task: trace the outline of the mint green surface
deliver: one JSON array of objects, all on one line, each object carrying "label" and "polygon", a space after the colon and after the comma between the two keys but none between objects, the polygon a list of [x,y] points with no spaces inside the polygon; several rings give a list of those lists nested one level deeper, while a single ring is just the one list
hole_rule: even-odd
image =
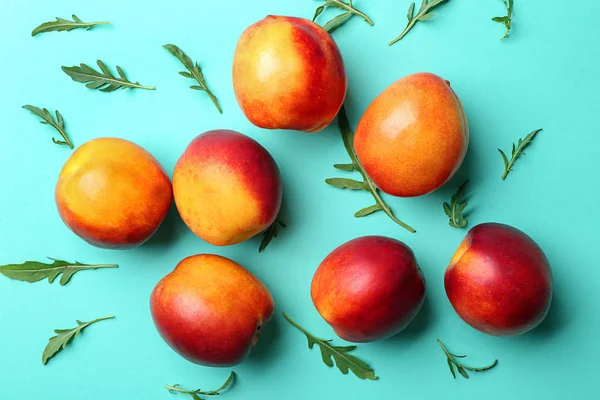
[{"label": "mint green surface", "polygon": [[[356,17],[333,34],[345,59],[349,83],[346,107],[353,128],[372,99],[388,85],[406,74],[428,70],[448,79],[464,104],[472,133],[466,162],[452,181],[432,195],[411,199],[385,198],[400,217],[419,231],[410,235],[381,213],[358,220],[351,214],[373,202],[367,193],[343,191],[326,186],[323,179],[340,175],[331,165],[348,161],[336,125],[316,134],[262,131],[249,123],[236,103],[231,82],[232,57],[237,40],[246,27],[270,13],[310,17],[321,2],[311,0],[201,1],[121,1],[30,0],[2,2],[0,78],[0,166],[0,265],[50,257],[93,263],[119,263],[120,269],[81,272],[66,286],[12,281],[0,276],[0,399],[101,400],[175,399],[163,385],[179,383],[188,388],[216,389],[226,378],[230,370],[200,367],[183,360],[164,343],[152,326],[148,298],[155,284],[183,258],[196,253],[218,253],[240,262],[266,283],[276,300],[276,316],[247,362],[235,368],[240,380],[222,397],[235,399],[595,399],[599,394],[600,271],[598,262],[600,103],[599,1],[582,0],[571,6],[562,1],[516,0],[512,35],[502,43],[503,26],[489,20],[505,12],[500,0],[451,0],[436,10],[434,19],[418,24],[398,45],[386,46],[404,27],[409,0],[354,1],[376,22],[373,28]],[[131,139],[153,153],[170,175],[178,158],[195,135],[217,127],[237,130],[255,138],[272,153],[282,172],[285,201],[283,216],[288,226],[263,254],[257,254],[259,239],[226,248],[214,248],[190,233],[173,209],[155,237],[139,248],[122,252],[93,248],[71,233],[59,218],[54,201],[54,187],[59,171],[71,152],[50,142],[53,131],[20,107],[26,103],[61,111],[75,146],[104,135]],[[309,293],[311,278],[320,261],[340,243],[367,234],[387,235],[405,241],[415,252],[427,280],[427,300],[419,315],[406,331],[387,341],[361,345],[355,353],[375,367],[379,382],[362,381],[323,365],[317,350],[309,351],[304,337],[281,318],[282,310],[319,337],[334,338],[334,333],[313,308]],[[549,316],[537,329],[521,337],[495,338],[475,331],[457,317],[446,298],[443,286],[444,269],[466,231],[450,228],[441,206],[464,178],[470,178],[470,226],[491,220],[511,224],[530,234],[545,251],[553,267],[555,295]],[[157,87],[157,91],[94,92],[74,82],[61,71],[60,65],[92,64],[98,59],[124,68],[132,80]],[[174,42],[200,64],[225,113],[219,116],[206,94],[188,89],[190,82],[177,74],[181,66],[161,45]],[[111,314],[117,318],[93,325],[44,367],[40,355],[54,329]],[[29,34],[37,24],[74,13],[84,20],[108,20],[112,24],[89,31],[46,33],[33,38]],[[455,354],[468,354],[467,363],[478,366],[499,358],[499,365],[491,371],[453,380],[436,338],[442,339]],[[503,167],[497,147],[509,152],[511,143],[537,128],[544,128],[505,182],[500,179]]]}]

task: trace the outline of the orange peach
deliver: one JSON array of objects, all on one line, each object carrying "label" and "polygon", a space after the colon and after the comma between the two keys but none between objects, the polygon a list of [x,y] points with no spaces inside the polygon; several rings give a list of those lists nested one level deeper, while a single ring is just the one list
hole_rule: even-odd
[{"label": "orange peach", "polygon": [[311,132],[319,131],[329,125],[340,109],[345,98],[347,83],[343,61],[338,48],[331,36],[317,24],[302,18],[275,16],[269,16],[247,28],[240,38],[235,52],[233,66],[233,84],[238,103],[247,117],[254,125],[269,129],[287,129]]},{"label": "orange peach", "polygon": [[275,221],[281,204],[282,188],[278,167],[268,151],[254,140],[240,133],[228,130],[216,130],[203,133],[195,138],[187,148],[176,165],[173,177],[173,184],[175,201],[180,214],[187,226],[198,236],[211,244],[221,246],[235,244],[246,240],[265,230]]},{"label": "orange peach", "polygon": [[141,244],[151,237],[165,218],[172,201],[172,187],[168,176],[155,158],[140,146],[126,140],[115,138],[102,138],[89,141],[78,148],[71,156],[62,169],[56,186],[55,197],[59,213],[66,225],[75,233],[91,244],[105,248],[127,248]]},{"label": "orange peach", "polygon": [[448,181],[460,167],[467,151],[469,139],[469,130],[462,104],[448,82],[436,75],[429,73],[417,73],[398,80],[382,92],[369,106],[359,122],[354,139],[354,145],[359,159],[365,170],[379,188],[389,194],[402,197],[420,196],[432,192]]},{"label": "orange peach", "polygon": [[262,326],[272,318],[274,310],[273,299],[267,288],[253,275],[239,264],[221,256],[204,254],[189,257],[181,261],[174,270],[160,281],[153,290],[150,302],[152,316],[156,327],[161,336],[175,351],[188,360],[199,364],[213,366],[232,366],[244,361],[258,340]]}]

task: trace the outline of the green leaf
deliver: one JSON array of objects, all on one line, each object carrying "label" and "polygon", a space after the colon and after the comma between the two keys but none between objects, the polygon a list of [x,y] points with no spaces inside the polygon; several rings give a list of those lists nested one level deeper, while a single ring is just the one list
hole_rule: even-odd
[{"label": "green leaf", "polygon": [[117,69],[120,77],[116,77],[100,59],[97,63],[103,73],[97,71],[85,64],[80,64],[80,66],[66,67],[65,66],[61,67],[64,72],[71,77],[74,82],[86,83],[86,87],[92,89],[98,89],[103,92],[112,92],[121,89],[131,88],[132,89],[138,89],[155,90],[156,87],[139,85],[139,82],[132,82],[127,79],[122,69],[118,66]]},{"label": "green leaf", "polygon": [[413,1],[409,7],[407,14],[407,18],[409,22],[412,20],[414,13],[415,4]]},{"label": "green leaf", "polygon": [[317,345],[320,350],[323,362],[330,367],[336,366],[344,374],[348,374],[349,370],[358,378],[364,380],[377,380],[378,378],[371,367],[367,363],[350,353],[355,350],[358,346],[335,346],[331,344],[331,340],[325,340],[315,337],[291,319],[286,313],[282,313],[287,322],[305,334],[310,349]]},{"label": "green leaf", "polygon": [[0,273],[11,279],[33,283],[47,278],[49,283],[53,283],[56,278],[62,274],[59,284],[63,286],[68,283],[73,275],[79,271],[100,269],[105,268],[118,268],[117,264],[85,264],[77,262],[71,263],[61,260],[50,258],[53,262],[49,264],[35,261],[27,261],[21,264],[10,264],[0,266]]},{"label": "green leaf", "polygon": [[505,1],[507,0],[502,0],[503,3],[507,11],[507,15],[505,16],[492,18],[493,21],[499,23],[503,24],[505,27],[505,31],[503,35],[500,40],[503,40],[507,38],[511,29],[512,18],[513,6],[513,0]]},{"label": "green leaf", "polygon": [[330,185],[341,189],[360,190],[367,190],[365,183],[351,179],[343,178],[330,178],[326,179],[326,183]]},{"label": "green leaf", "polygon": [[263,232],[263,238],[259,247],[259,253],[263,252],[273,239],[277,237],[279,232],[279,226],[285,228],[286,224],[278,218],[271,224],[269,228]]},{"label": "green leaf", "polygon": [[76,15],[72,15],[73,21],[71,21],[57,17],[55,21],[46,22],[41,24],[32,31],[31,35],[35,36],[40,33],[55,31],[70,31],[74,29],[83,28],[87,30],[91,30],[93,28],[98,25],[105,25],[110,23],[105,21],[88,22],[84,22],[77,17]]},{"label": "green leaf", "polygon": [[52,140],[55,144],[61,145],[65,145],[72,149],[75,148],[74,147],[67,134],[65,128],[64,120],[62,116],[57,109],[55,112],[56,116],[56,121],[50,112],[45,108],[41,109],[37,107],[30,105],[25,105],[21,107],[24,108],[43,120],[39,122],[43,124],[49,125],[55,128],[61,136],[62,136],[63,140],[59,140],[53,137]]},{"label": "green leaf", "polygon": [[516,146],[513,142],[512,147],[512,155],[510,161],[502,150],[498,149],[502,157],[504,162],[505,168],[504,172],[501,177],[502,177],[503,181],[513,169],[512,169],[516,161],[521,155],[525,155],[524,150],[529,146],[536,136],[543,129],[536,129],[530,133],[523,139],[519,139]]},{"label": "green leaf", "polygon": [[443,3],[447,2],[449,0],[433,0],[429,1],[425,0],[422,0],[421,6],[419,11],[414,16],[414,3],[411,3],[407,14],[408,22],[406,26],[402,32],[398,36],[388,43],[389,47],[390,46],[403,39],[409,31],[413,28],[416,23],[422,21],[426,21],[434,17],[434,14],[430,12],[436,7]]},{"label": "green leaf", "polygon": [[197,62],[193,63],[190,57],[185,54],[179,47],[173,44],[167,44],[162,47],[171,53],[176,58],[180,61],[189,72],[179,72],[183,77],[195,79],[198,82],[199,86],[191,86],[190,89],[205,91],[219,112],[222,114],[222,110],[216,97],[208,87],[206,83],[201,69]]},{"label": "green leaf", "polygon": [[366,14],[355,7],[354,6],[352,1],[347,2],[340,0],[325,0],[325,4],[320,6],[316,10],[312,21],[316,21],[317,17],[324,11],[326,7],[336,8],[345,12],[339,15],[338,15],[326,23],[322,28],[328,32],[331,33],[342,25],[355,15],[363,18],[369,25],[373,26],[373,22]]},{"label": "green leaf", "polygon": [[66,348],[67,344],[73,339],[77,337],[84,329],[93,324],[100,321],[115,318],[111,315],[105,317],[99,318],[89,322],[82,322],[78,320],[76,321],[78,325],[77,327],[70,329],[57,329],[53,331],[58,334],[50,338],[48,343],[45,348],[42,355],[42,362],[45,366],[49,360],[57,354],[57,353]]},{"label": "green leaf", "polygon": [[468,203],[464,201],[465,195],[465,188],[469,181],[470,180],[466,180],[459,186],[456,192],[452,197],[450,203],[443,203],[443,208],[445,213],[449,218],[449,225],[456,228],[464,228],[467,226],[468,222],[467,218],[462,214]]},{"label": "green leaf", "polygon": [[482,367],[475,368],[467,366],[457,361],[456,358],[463,358],[467,356],[458,356],[453,354],[448,351],[442,342],[438,338],[437,343],[441,347],[447,358],[447,362],[454,379],[456,379],[456,374],[454,368],[455,366],[458,371],[465,379],[469,379],[469,374],[465,371],[468,370],[474,372],[479,372],[486,371],[491,369],[497,365],[497,360],[493,360],[495,361],[489,365]]},{"label": "green leaf", "polygon": [[220,394],[225,390],[231,386],[235,379],[235,373],[231,372],[228,378],[223,385],[219,388],[215,390],[209,391],[202,391],[201,389],[197,389],[193,391],[182,389],[179,384],[171,385],[166,385],[165,387],[171,394],[175,394],[179,393],[186,394],[190,396],[195,400],[202,400],[201,396],[215,396]]},{"label": "green leaf", "polygon": [[378,204],[376,204],[362,209],[358,211],[353,215],[356,217],[363,217],[371,214],[378,211],[382,210],[381,206]]},{"label": "green leaf", "polygon": [[[346,180],[342,178],[336,178],[326,179],[326,183],[339,188],[349,188],[346,186],[351,185],[357,190],[364,190],[370,193],[381,210],[384,211],[389,218],[399,225],[413,233],[416,231],[413,228],[396,218],[390,207],[385,202],[381,196],[377,187],[375,184],[362,168],[353,145],[354,133],[351,128],[349,122],[344,106],[342,106],[338,114],[338,121],[340,132],[344,146],[352,162],[349,164],[335,164],[334,167],[344,170],[354,170],[360,173],[364,182],[353,180]],[[362,216],[357,214],[364,210],[360,210],[355,216]]]},{"label": "green leaf", "polygon": [[351,163],[349,164],[334,164],[334,168],[346,171],[354,171],[355,169],[355,165]]}]

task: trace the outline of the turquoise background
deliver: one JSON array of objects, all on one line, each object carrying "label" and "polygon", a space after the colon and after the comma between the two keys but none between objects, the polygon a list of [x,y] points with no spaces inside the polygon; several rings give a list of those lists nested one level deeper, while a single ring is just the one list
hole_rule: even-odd
[{"label": "turquoise background", "polygon": [[[453,181],[431,195],[413,199],[385,198],[399,216],[419,231],[410,235],[381,213],[358,220],[351,216],[357,209],[372,204],[369,194],[338,190],[324,185],[324,178],[343,175],[331,165],[348,161],[336,125],[316,134],[265,131],[252,126],[240,111],[231,86],[231,62],[238,37],[246,27],[270,13],[311,17],[319,1],[123,1],[27,0],[2,3],[1,48],[0,141],[0,265],[50,257],[93,263],[119,263],[120,269],[78,273],[66,287],[44,282],[29,284],[0,277],[0,399],[174,399],[162,386],[178,382],[187,388],[215,389],[225,380],[230,370],[200,367],[181,359],[161,340],[152,324],[148,303],[153,286],[183,258],[196,253],[218,253],[240,262],[266,283],[275,298],[277,314],[247,362],[235,368],[240,378],[226,399],[529,399],[598,398],[600,271],[598,267],[598,128],[600,124],[598,65],[600,61],[599,27],[600,1],[584,0],[569,8],[563,1],[516,1],[512,36],[501,43],[503,27],[489,19],[505,12],[500,0],[453,0],[438,9],[433,20],[418,24],[401,42],[389,48],[386,44],[404,28],[409,0],[355,1],[375,22],[374,28],[355,17],[334,34],[345,60],[349,83],[346,107],[353,128],[370,101],[388,85],[406,74],[429,70],[449,80],[464,104],[471,130],[471,143],[465,163]],[[70,232],[57,215],[53,195],[58,173],[71,152],[50,142],[53,131],[20,107],[26,103],[61,110],[75,145],[103,136],[123,137],[150,150],[171,175],[178,157],[197,134],[215,128],[235,129],[255,138],[271,152],[282,171],[285,201],[282,215],[288,226],[263,254],[257,254],[258,239],[226,248],[214,248],[190,233],[173,208],[164,224],[147,245],[125,252],[93,248]],[[428,282],[427,300],[419,315],[406,331],[389,340],[359,346],[355,353],[375,367],[379,382],[362,381],[323,365],[317,350],[309,351],[304,337],[285,322],[279,313],[284,310],[314,334],[329,339],[335,335],[312,306],[309,294],[310,279],[321,260],[338,245],[359,235],[387,235],[404,241],[413,248]],[[531,235],[544,249],[554,270],[555,297],[548,317],[539,328],[521,337],[497,338],[478,333],[460,320],[447,301],[443,286],[444,269],[466,231],[450,228],[441,206],[463,178],[470,178],[470,226],[492,220],[514,225]],[[97,59],[125,68],[130,78],[159,89],[101,94],[72,81],[59,67],[93,62]],[[176,74],[183,67],[160,46],[174,42],[200,63],[225,112],[220,116],[205,94],[187,89],[191,82]],[[114,313],[118,318],[92,326],[46,366],[42,366],[41,353],[54,328],[72,328],[75,319],[88,320]],[[49,33],[32,38],[29,33],[39,23],[75,13],[84,20],[109,20],[112,25],[89,31]],[[499,365],[492,371],[453,381],[436,338],[443,340],[453,352],[468,354],[467,363],[478,366],[498,357]],[[497,148],[509,151],[512,142],[537,128],[545,128],[505,182],[500,179],[503,167]],[[335,12],[322,15],[322,23]]]}]

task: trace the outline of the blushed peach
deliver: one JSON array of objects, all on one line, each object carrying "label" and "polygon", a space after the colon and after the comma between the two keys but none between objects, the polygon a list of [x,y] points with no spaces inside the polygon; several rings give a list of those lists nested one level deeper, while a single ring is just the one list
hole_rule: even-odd
[{"label": "blushed peach", "polygon": [[347,85],[346,75],[342,58],[338,48],[331,36],[320,26],[308,20],[301,18],[278,16],[269,16],[246,29],[240,38],[235,52],[233,66],[233,84],[238,103],[249,120],[256,126],[271,129],[287,129],[311,132],[319,131],[331,123],[341,107],[345,97]]},{"label": "blushed peach", "polygon": [[254,140],[238,132],[227,130],[216,130],[203,133],[193,140],[178,161],[173,176],[173,184],[175,201],[180,214],[185,223],[195,234],[211,244],[221,246],[235,244],[246,240],[265,230],[275,221],[281,204],[282,188],[279,170],[274,160],[267,150]]}]

